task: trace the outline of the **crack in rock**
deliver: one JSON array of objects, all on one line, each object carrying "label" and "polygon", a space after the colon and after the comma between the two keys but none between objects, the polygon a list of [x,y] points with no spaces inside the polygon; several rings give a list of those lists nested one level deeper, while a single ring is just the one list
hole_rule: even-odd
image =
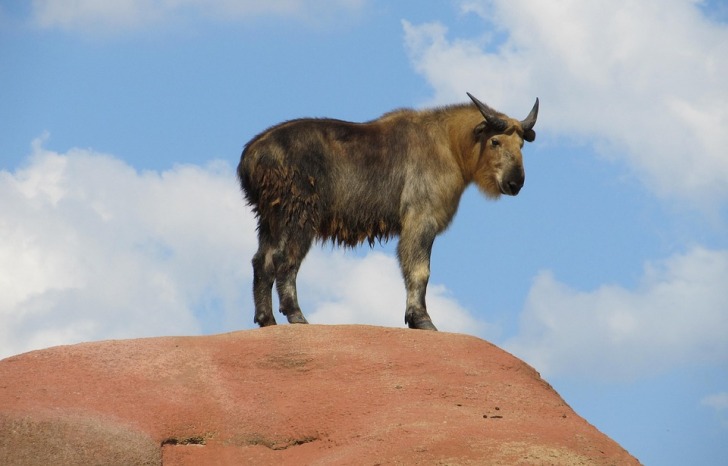
[{"label": "crack in rock", "polygon": [[260,445],[275,451],[284,450],[293,447],[313,442],[321,439],[317,436],[303,436],[298,438],[276,439],[272,439],[257,435],[243,440],[242,444],[253,445]]},{"label": "crack in rock", "polygon": [[191,437],[187,437],[179,438],[171,437],[166,439],[162,441],[162,446],[169,445],[206,445],[206,440],[204,436],[193,436]]}]

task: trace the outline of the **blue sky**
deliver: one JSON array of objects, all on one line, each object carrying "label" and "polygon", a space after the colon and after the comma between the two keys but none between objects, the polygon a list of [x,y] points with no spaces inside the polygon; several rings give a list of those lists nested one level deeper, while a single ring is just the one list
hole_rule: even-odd
[{"label": "blue sky", "polygon": [[[245,141],[272,124],[300,116],[327,116],[364,122],[396,107],[423,107],[466,101],[466,91],[515,118],[524,118],[537,95],[541,100],[536,142],[525,147],[526,185],[518,196],[489,202],[473,188],[466,191],[452,226],[435,241],[427,306],[438,328],[485,337],[535,366],[575,410],[648,465],[723,464],[728,454],[728,135],[728,9],[724,3],[680,0],[538,2],[531,0],[385,2],[372,0],[204,1],[109,0],[105,2],[40,0],[0,3],[0,357],[44,347],[100,339],[225,332],[253,327],[250,259],[256,246],[254,221],[236,185],[234,169]],[[354,323],[403,326],[404,291],[392,244],[343,252],[326,245],[310,252],[299,277],[299,295],[308,319],[315,324]]]}]

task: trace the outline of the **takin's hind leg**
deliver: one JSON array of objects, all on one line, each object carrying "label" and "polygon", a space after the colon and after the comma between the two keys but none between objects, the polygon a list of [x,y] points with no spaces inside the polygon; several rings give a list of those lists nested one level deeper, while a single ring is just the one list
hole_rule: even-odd
[{"label": "takin's hind leg", "polygon": [[297,297],[296,278],[302,262],[311,246],[313,239],[313,235],[303,231],[294,231],[280,243],[274,256],[276,284],[280,305],[280,312],[286,316],[289,323],[304,324],[308,323],[303,314],[298,303]]},{"label": "takin's hind leg", "polygon": [[272,288],[275,278],[274,256],[275,250],[269,230],[262,225],[259,228],[259,248],[252,261],[254,274],[253,283],[253,294],[255,306],[255,310],[254,323],[256,323],[261,327],[276,325],[276,321],[273,313],[272,300]]}]

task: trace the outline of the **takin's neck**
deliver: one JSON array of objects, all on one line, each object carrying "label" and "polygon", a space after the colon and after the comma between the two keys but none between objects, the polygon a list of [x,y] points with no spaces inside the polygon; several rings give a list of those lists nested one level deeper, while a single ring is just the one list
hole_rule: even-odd
[{"label": "takin's neck", "polygon": [[483,122],[483,117],[474,105],[470,104],[462,104],[443,108],[441,111],[443,120],[447,133],[449,143],[452,154],[461,170],[464,181],[468,185],[474,181],[480,155],[480,144],[473,133],[476,126]]}]

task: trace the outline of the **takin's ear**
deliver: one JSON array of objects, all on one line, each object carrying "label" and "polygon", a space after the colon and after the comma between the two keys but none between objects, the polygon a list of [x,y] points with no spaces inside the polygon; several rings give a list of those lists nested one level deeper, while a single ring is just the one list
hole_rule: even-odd
[{"label": "takin's ear", "polygon": [[536,139],[536,134],[534,130],[533,129],[529,129],[524,132],[524,134],[523,139],[528,142],[532,142]]},{"label": "takin's ear", "polygon": [[473,133],[476,139],[481,139],[482,136],[485,131],[487,126],[487,122],[483,121],[474,128]]}]

